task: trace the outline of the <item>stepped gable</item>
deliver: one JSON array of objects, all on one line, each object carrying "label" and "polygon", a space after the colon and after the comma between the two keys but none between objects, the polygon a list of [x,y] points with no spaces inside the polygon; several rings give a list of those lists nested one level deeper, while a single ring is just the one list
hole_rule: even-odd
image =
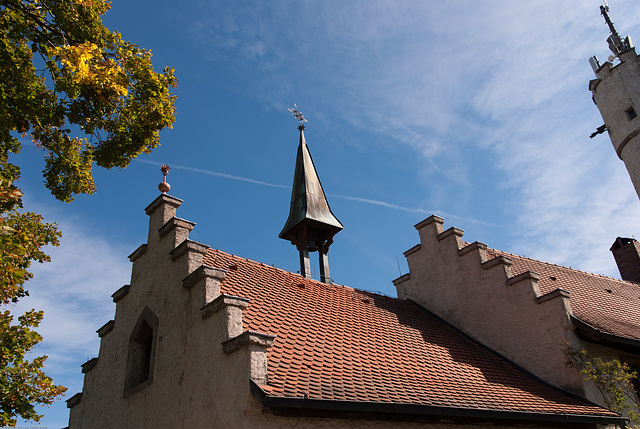
[{"label": "stepped gable", "polygon": [[447,407],[471,411],[520,412],[542,415],[557,415],[617,417],[615,413],[565,393],[539,381],[513,364],[476,342],[413,302],[379,295],[338,285],[321,283],[286,271],[209,248],[204,257],[204,264],[228,271],[221,287],[223,293],[248,298],[250,303],[243,313],[243,329],[276,335],[274,346],[268,349],[268,382],[259,386],[268,398],[291,398],[375,403],[412,404],[429,407]]},{"label": "stepped gable", "polygon": [[540,274],[539,286],[541,294],[545,294],[559,288],[570,291],[570,302],[574,317],[596,329],[602,332],[616,336],[640,341],[640,286],[636,283],[585,272],[516,255],[493,249],[487,249],[488,258],[499,256],[505,256],[513,260],[512,271],[513,276],[529,270]]}]

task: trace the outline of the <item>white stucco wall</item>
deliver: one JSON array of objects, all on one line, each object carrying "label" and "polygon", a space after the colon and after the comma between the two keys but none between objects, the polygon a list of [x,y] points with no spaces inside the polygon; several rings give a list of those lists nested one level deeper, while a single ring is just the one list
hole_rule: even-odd
[{"label": "white stucco wall", "polygon": [[399,297],[413,300],[474,338],[551,384],[581,395],[585,393],[579,372],[565,366],[566,358],[562,351],[566,342],[578,346],[581,341],[575,336],[570,320],[571,310],[568,295],[560,291],[540,297],[536,274],[512,277],[509,262],[505,257],[487,261],[486,246],[478,242],[464,246],[461,229],[452,228],[443,232],[443,220],[435,215],[416,225],[420,236],[420,244],[405,253],[410,268],[410,273],[395,281]]},{"label": "white stucco wall", "polygon": [[583,340],[577,336],[571,320],[570,294],[562,289],[541,296],[537,282],[537,273],[524,273],[516,276],[512,275],[508,258],[487,259],[486,245],[476,242],[467,245],[462,239],[463,231],[454,227],[444,231],[442,218],[432,216],[416,225],[421,243],[405,253],[411,272],[394,281],[400,298],[413,300],[475,339],[491,348],[548,383],[574,393],[602,406],[607,406],[602,395],[591,382],[585,382],[577,369],[567,365],[568,358],[565,352],[568,343],[578,349],[582,348],[604,360],[631,358],[638,363],[640,357],[626,354],[615,349]]},{"label": "white stucco wall", "polygon": [[[183,287],[183,279],[202,265],[202,255],[206,247],[193,242],[183,255],[172,260],[171,252],[187,238],[191,225],[177,220],[166,235],[160,236],[158,229],[172,219],[177,207],[170,201],[161,205],[150,213],[150,231],[146,251],[136,251],[129,292],[117,302],[113,329],[102,336],[98,361],[94,368],[86,373],[82,400],[70,409],[70,428],[213,427],[243,427],[244,410],[252,399],[249,388],[251,377],[258,378],[266,369],[266,347],[252,345],[240,347],[231,354],[225,354],[221,342],[242,333],[242,306],[233,302],[217,306],[217,310],[204,318],[201,309],[205,303],[211,301],[219,295],[219,280],[214,276],[224,276],[223,272],[213,273],[214,277],[203,277],[188,288]],[[146,306],[158,317],[152,382],[142,390],[125,397],[125,377],[127,365],[129,339],[136,323]]]}]

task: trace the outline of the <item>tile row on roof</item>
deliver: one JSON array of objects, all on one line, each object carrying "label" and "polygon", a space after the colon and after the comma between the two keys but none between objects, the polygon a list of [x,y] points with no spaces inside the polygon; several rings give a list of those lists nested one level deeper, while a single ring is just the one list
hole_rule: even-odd
[{"label": "tile row on roof", "polygon": [[276,335],[275,345],[268,350],[268,384],[261,387],[268,397],[376,403],[390,403],[477,410],[613,417],[617,414],[545,384],[510,362],[471,339],[415,303],[366,292],[342,286],[322,283],[217,250],[209,249],[204,258],[204,264],[229,271],[222,285],[222,293],[249,298],[249,306],[243,312],[243,329]]}]

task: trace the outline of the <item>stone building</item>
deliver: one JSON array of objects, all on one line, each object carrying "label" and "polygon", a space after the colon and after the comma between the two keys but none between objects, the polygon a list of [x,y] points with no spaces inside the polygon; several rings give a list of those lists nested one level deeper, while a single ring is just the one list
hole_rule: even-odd
[{"label": "stone building", "polygon": [[[288,427],[449,427],[453,424],[468,427],[490,424],[502,427],[521,425],[556,427],[623,423],[619,415],[543,382],[513,363],[469,337],[417,303],[406,299],[397,299],[319,281],[220,251],[187,239],[193,223],[174,216],[181,201],[164,193],[146,208],[150,221],[148,242],[129,256],[133,263],[131,283],[114,292],[115,318],[97,330],[101,340],[99,356],[81,365],[85,378],[83,391],[69,399],[70,428],[183,427],[195,428]],[[563,304],[563,294],[553,293],[546,307]]]},{"label": "stone building", "polygon": [[[567,349],[582,350],[605,361],[619,360],[637,371],[640,367],[640,245],[635,239],[617,237],[611,248],[621,275],[620,280],[539,261],[490,248],[484,243],[463,241],[463,231],[454,227],[444,230],[442,217],[432,216],[416,225],[421,243],[405,252],[410,272],[394,281],[399,298],[416,302],[471,337],[496,351],[546,382],[603,405],[606,400],[593,383],[585,382],[577,368],[566,367]],[[607,41],[613,55],[601,65],[595,56],[589,60],[597,77],[588,84],[605,123],[591,137],[607,130],[618,156],[623,160],[636,190],[640,194],[640,60],[629,37],[621,38],[608,15],[609,7],[605,5],[599,8],[611,34]],[[632,393],[629,402],[637,398],[637,393]]]},{"label": "stone building", "polygon": [[[479,291],[489,290],[482,277],[501,284],[490,291],[497,300],[493,312],[507,314],[508,306],[501,304],[506,293],[523,294],[523,314],[535,305],[551,316],[538,329],[550,333],[564,316],[562,331],[570,334],[569,298],[563,290],[550,287],[545,293],[535,294],[536,275],[508,276],[506,255],[492,253],[479,244],[461,245],[459,231],[441,232],[439,219],[431,218],[421,226],[423,248],[409,252],[411,273],[397,281],[401,298],[396,299],[331,283],[326,255],[332,237],[342,226],[330,211],[312,162],[301,162],[292,196],[291,214],[282,235],[299,249],[303,271],[310,252],[317,251],[327,267],[322,282],[215,249],[187,238],[195,223],[176,217],[181,200],[163,193],[146,208],[149,219],[148,240],[128,257],[133,262],[131,282],[114,293],[115,317],[97,331],[101,340],[99,355],[83,364],[84,389],[66,401],[70,410],[69,428],[389,428],[478,428],[490,425],[505,429],[520,426],[570,428],[625,424],[623,417],[558,386],[577,390],[569,376],[560,383],[542,381],[520,356],[530,352],[532,360],[541,357],[536,344],[524,344],[521,355],[502,351],[502,356],[486,346],[500,345],[502,341],[477,335],[465,325],[447,311],[427,310],[429,293],[451,296],[458,289],[461,301],[478,302]],[[446,253],[450,267],[426,266],[425,254]],[[429,267],[438,273],[453,272],[446,290],[436,291],[437,279],[427,273]],[[459,289],[465,266],[474,267],[477,278],[465,279],[467,289]],[[312,161],[301,130],[299,156]]]},{"label": "stone building", "polygon": [[565,365],[567,345],[585,350],[606,360],[618,359],[636,368],[640,363],[640,284],[636,283],[640,275],[640,245],[633,239],[617,238],[611,249],[619,266],[623,280],[593,274],[500,251],[478,242],[469,243],[463,240],[463,231],[454,227],[444,230],[442,217],[432,216],[416,225],[421,243],[405,252],[410,272],[395,280],[399,298],[415,302],[547,382],[604,405],[603,397],[592,384],[585,382],[578,371]]},{"label": "stone building", "polygon": [[610,30],[611,34],[607,41],[612,54],[602,65],[595,56],[589,60],[597,77],[589,82],[589,89],[593,95],[593,100],[596,104],[604,120],[604,124],[590,137],[607,130],[617,155],[625,164],[635,188],[636,192],[640,197],[640,119],[637,114],[640,110],[640,60],[629,37],[622,39],[615,28],[608,14],[609,6],[600,6],[601,12]]}]

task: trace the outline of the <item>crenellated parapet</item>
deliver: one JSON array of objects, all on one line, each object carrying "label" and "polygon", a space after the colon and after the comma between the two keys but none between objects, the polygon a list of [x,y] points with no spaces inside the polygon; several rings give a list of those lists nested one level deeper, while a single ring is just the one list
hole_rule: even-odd
[{"label": "crenellated parapet", "polygon": [[409,266],[409,272],[394,281],[399,298],[415,301],[477,340],[493,349],[548,382],[581,394],[582,384],[579,374],[565,366],[566,359],[562,350],[566,343],[576,344],[577,339],[573,332],[569,292],[559,289],[541,295],[539,284],[540,275],[532,271],[515,272],[512,259],[506,255],[488,248],[486,244],[478,242],[468,243],[463,240],[463,230],[453,227],[445,230],[443,218],[433,215],[416,225],[420,238],[420,243],[404,253]]},{"label": "crenellated parapet", "polygon": [[[275,337],[264,333],[254,332],[243,327],[243,313],[250,304],[246,298],[226,295],[220,292],[227,272],[207,265],[202,262],[210,246],[188,239],[196,223],[175,216],[182,201],[163,193],[145,209],[149,219],[148,240],[131,254],[132,274],[130,284],[119,288],[112,296],[116,308],[115,317],[97,330],[100,340],[100,354],[81,365],[85,378],[82,391],[66,403],[70,409],[70,428],[94,427],[201,427],[205,423],[188,418],[215,421],[226,427],[235,427],[227,410],[234,404],[250,401],[250,380],[262,384],[266,383],[267,349],[273,345]],[[230,381],[226,374],[244,374],[245,384],[241,386],[226,386]],[[136,409],[154,410],[151,420],[148,413],[143,421]],[[208,410],[209,415],[193,415],[188,411],[193,408]],[[221,398],[219,391],[234,392]],[[193,398],[191,392],[198,391],[198,396]]]}]

